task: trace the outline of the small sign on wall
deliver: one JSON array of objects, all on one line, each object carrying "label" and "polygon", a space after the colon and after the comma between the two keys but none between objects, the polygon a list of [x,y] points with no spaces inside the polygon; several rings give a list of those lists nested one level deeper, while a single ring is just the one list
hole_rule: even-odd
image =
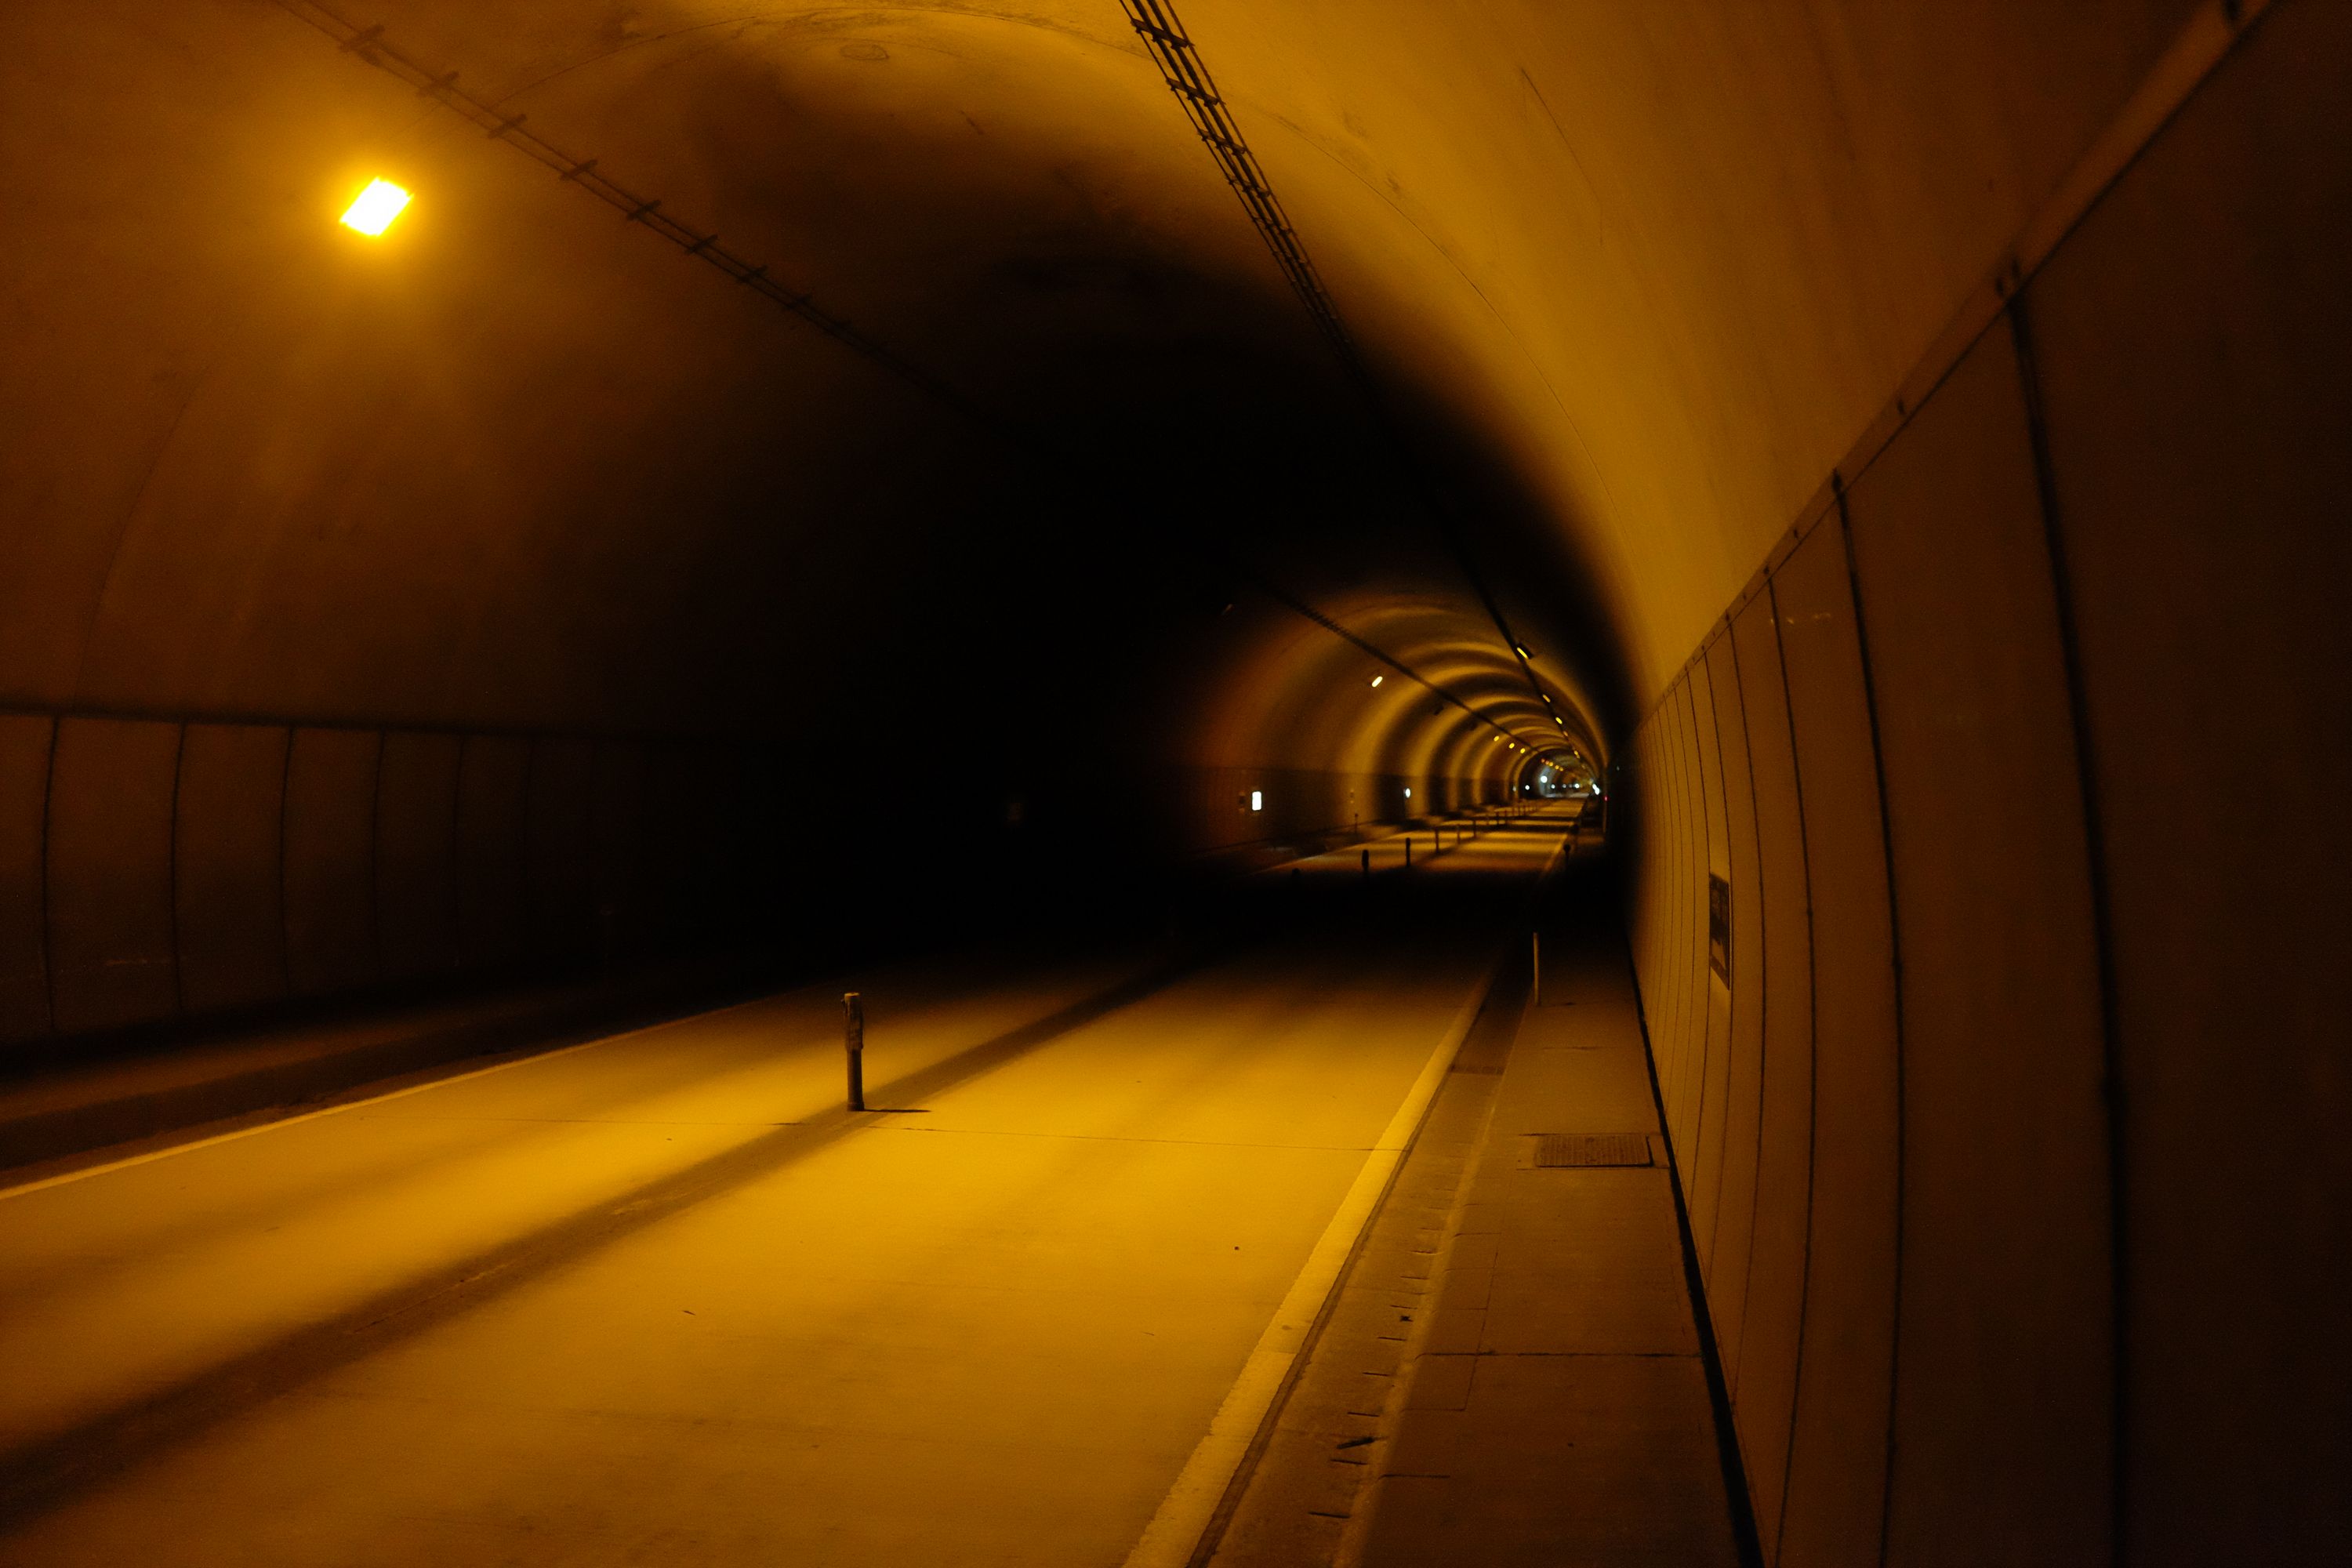
[{"label": "small sign on wall", "polygon": [[1730,983],[1730,898],[1727,881],[1724,878],[1710,874],[1708,879],[1709,963],[1711,970],[1727,987]]}]

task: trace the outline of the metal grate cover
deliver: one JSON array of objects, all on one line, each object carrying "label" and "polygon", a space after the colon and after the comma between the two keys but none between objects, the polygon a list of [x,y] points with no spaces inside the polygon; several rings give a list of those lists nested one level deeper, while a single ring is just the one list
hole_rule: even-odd
[{"label": "metal grate cover", "polygon": [[1542,1133],[1531,1135],[1536,1139],[1533,1165],[1538,1168],[1650,1166],[1653,1162],[1648,1137],[1639,1134],[1586,1134]]}]

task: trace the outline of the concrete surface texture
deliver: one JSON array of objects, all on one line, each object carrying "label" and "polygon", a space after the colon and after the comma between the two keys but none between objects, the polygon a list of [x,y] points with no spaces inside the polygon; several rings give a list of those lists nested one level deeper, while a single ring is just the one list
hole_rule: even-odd
[{"label": "concrete surface texture", "polygon": [[[2334,619],[2312,597],[2347,563],[2327,501],[2343,475],[2344,381],[2296,328],[2228,338],[2189,299],[2267,299],[2335,242],[2320,213],[2344,214],[2345,168],[2288,158],[2214,165],[2259,139],[2291,137],[2303,81],[2346,44],[2338,11],[2284,7],[2152,144],[1812,527],[1774,560],[1640,729],[1636,752],[1659,837],[1635,906],[1644,996],[1761,1524],[1793,1560],[2011,1561],[2225,1562],[2254,1542],[2284,1559],[2340,1551],[2352,1520],[2312,1458],[2352,1451],[2332,1322],[2349,1257],[2337,1193],[2352,1176],[2328,1128],[2344,1108],[2319,937],[2347,845],[2315,794],[2345,757],[2346,726],[2314,707],[2347,668]],[[2216,1131],[2262,1126],[2256,1151],[2221,1182],[2200,1172]],[[1707,879],[1731,886],[1728,976],[1710,968]],[[2166,192],[2229,187],[2230,213],[2183,223]],[[2260,494],[2262,513],[2242,551],[2214,523]],[[2188,479],[2184,446],[2217,464]]]},{"label": "concrete surface texture", "polygon": [[1207,1559],[1221,1568],[1302,1568],[1360,1563],[1627,1562],[1704,1565],[1750,1561],[1753,1531],[1727,1449],[1685,1266],[1684,1232],[1625,953],[1602,910],[1581,897],[1552,907],[1539,927],[1549,954],[1535,988],[1521,958],[1490,993],[1367,1240]]},{"label": "concrete surface texture", "polygon": [[[17,0],[0,11],[0,1058],[8,1077],[502,990],[583,988],[720,953],[803,980],[1000,931],[1036,958],[1339,908],[1439,908],[1407,885],[1453,877],[1457,937],[1512,919],[1507,828],[1468,830],[1573,778],[1605,792],[1610,898],[1621,901],[1698,1305],[1761,1563],[2176,1564],[2340,1560],[2352,1542],[2352,1152],[2340,980],[2347,906],[2352,446],[2352,8],[2333,0],[1433,5],[1425,0],[984,0],[908,7],[300,0]],[[338,1294],[297,1306],[190,1252],[202,1307],[142,1305],[21,1384],[26,1442],[290,1334],[314,1353],[381,1287],[356,1228],[306,1229]],[[404,1279],[581,1218],[615,1193],[484,1153],[480,1180],[425,1181],[452,1230],[389,1225],[381,1268]],[[767,1172],[757,1136],[703,1132],[727,1196],[878,1248],[798,1184],[918,1134],[859,1131]],[[392,1409],[372,1379],[570,1278],[555,1268],[329,1378]],[[391,1111],[285,1129],[372,1203],[366,1138]],[[698,1224],[688,1173],[636,1146],[609,1155],[685,1204],[611,1255]],[[1201,1340],[1192,1370],[1135,1394],[1198,1414],[1234,1385]],[[293,1406],[253,1405],[216,1435],[309,1454]],[[226,1373],[105,1439],[130,1446],[247,1384]],[[415,199],[374,239],[336,219],[378,177]],[[1322,1084],[1360,1121],[1399,1096],[1385,1069]],[[183,1158],[262,1159],[262,1135]]]},{"label": "concrete surface texture", "polygon": [[837,997],[806,991],[478,1071],[219,1142],[2,1197],[7,1562],[751,1561],[1115,1563],[1142,1529],[1384,1126],[1492,965],[1491,942],[1366,922],[1305,931],[1223,960],[1173,963],[1147,952],[1026,975],[901,970],[851,977],[869,1005],[869,1114],[841,1110]]}]

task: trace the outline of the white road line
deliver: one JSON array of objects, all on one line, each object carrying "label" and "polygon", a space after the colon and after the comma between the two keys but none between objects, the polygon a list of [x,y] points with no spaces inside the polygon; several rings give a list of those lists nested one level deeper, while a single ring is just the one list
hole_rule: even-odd
[{"label": "white road line", "polygon": [[530,1063],[539,1063],[751,1005],[770,998],[755,998],[751,1001],[730,1005],[550,1050],[522,1056],[463,1073],[439,1078],[379,1095],[308,1111],[0,1189],[0,1202],[274,1131],[457,1084]]},{"label": "white road line", "polygon": [[1184,1467],[1125,1562],[1125,1568],[1181,1568],[1189,1562],[1341,1271],[1359,1240],[1502,965],[1498,958],[1482,975],[1379,1138]]}]

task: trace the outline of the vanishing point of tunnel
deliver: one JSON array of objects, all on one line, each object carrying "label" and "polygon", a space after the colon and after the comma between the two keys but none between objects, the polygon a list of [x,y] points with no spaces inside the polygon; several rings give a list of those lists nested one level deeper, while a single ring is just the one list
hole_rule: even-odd
[{"label": "vanishing point of tunnel", "polygon": [[0,0],[0,1568],[810,1564],[814,1568],[2188,1568],[2352,1563],[2352,0]]}]

